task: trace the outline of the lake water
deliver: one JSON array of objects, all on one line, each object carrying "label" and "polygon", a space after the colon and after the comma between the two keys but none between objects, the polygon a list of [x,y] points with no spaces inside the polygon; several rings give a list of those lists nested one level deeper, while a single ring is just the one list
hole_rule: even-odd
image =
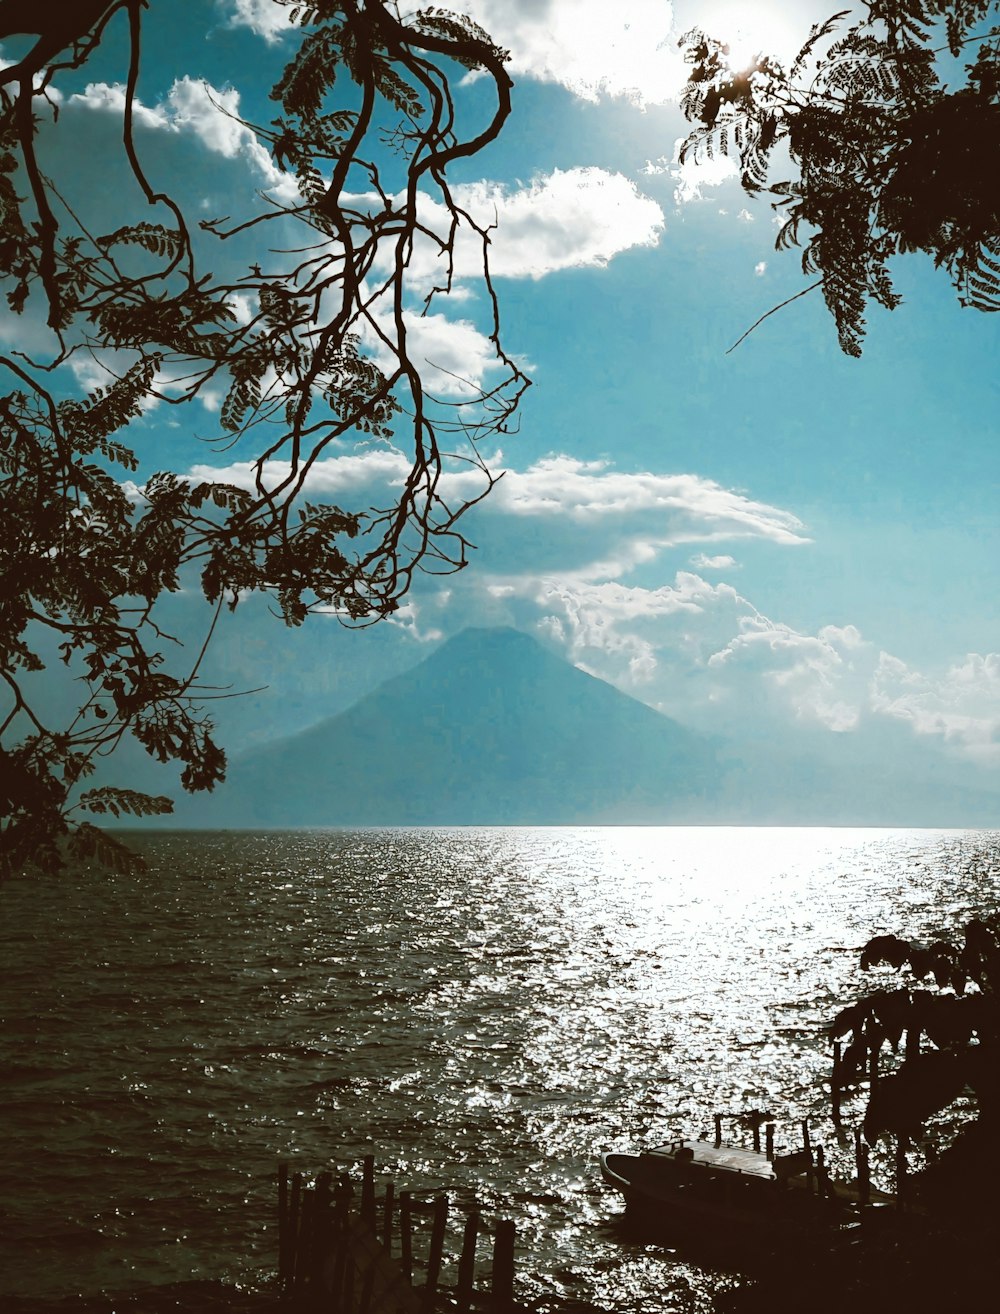
[{"label": "lake water", "polygon": [[12,882],[0,890],[0,1118],[0,1294],[46,1297],[162,1285],[196,1277],[247,1285],[268,1281],[276,1262],[274,1173],[281,1158],[306,1172],[351,1167],[368,1151],[400,1188],[449,1192],[460,1206],[480,1205],[517,1220],[519,1291],[524,1298],[577,1299],[611,1311],[708,1310],[719,1277],[626,1238],[616,1226],[621,1202],[600,1183],[597,1152],[710,1128],[713,1111],[770,1110],[789,1131],[806,1114],[836,1160],[823,1083],[830,1067],[824,1029],[838,1009],[873,980],[857,970],[858,948],[874,933],[937,934],[998,903],[1000,832],[645,828],[639,829],[489,829],[147,834],[133,837],[151,867],[139,880],[96,873]]}]

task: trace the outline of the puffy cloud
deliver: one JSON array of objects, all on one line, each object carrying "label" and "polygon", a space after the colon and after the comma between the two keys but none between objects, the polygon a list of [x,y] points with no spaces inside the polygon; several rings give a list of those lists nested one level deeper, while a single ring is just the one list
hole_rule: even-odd
[{"label": "puffy cloud", "polygon": [[[491,377],[507,368],[498,360],[495,347],[488,337],[469,320],[449,318],[441,313],[419,314],[413,311],[403,311],[407,353],[418,369],[426,391],[436,397],[451,400],[472,400],[489,387]],[[376,300],[369,307],[373,322],[360,322],[358,328],[360,337],[370,355],[387,375],[392,375],[399,360],[385,340],[395,341],[397,332],[387,305]]]},{"label": "puffy cloud", "polygon": [[767,263],[764,261],[759,261],[754,268],[754,275],[761,278],[765,273],[767,269]]},{"label": "puffy cloud", "polygon": [[[671,175],[675,184],[673,199],[678,207],[705,199],[705,189],[718,187],[737,178],[739,171],[734,161],[725,155],[705,156],[697,158],[691,154],[681,162],[679,157],[683,139],[677,139],[672,157],[664,155],[655,160],[647,160],[639,172],[646,176]],[[737,220],[745,224],[754,221],[754,216],[743,207],[736,216]],[[720,207],[718,213],[723,216],[729,213],[727,209]]]},{"label": "puffy cloud", "polygon": [[705,158],[697,161],[689,156],[685,161],[672,164],[668,167],[676,183],[674,194],[675,202],[680,205],[704,199],[703,189],[717,186],[738,176],[738,170],[734,162],[727,156],[716,156],[711,159]]},{"label": "puffy cloud", "polygon": [[656,246],[665,225],[660,205],[644,195],[624,176],[595,167],[579,167],[566,170],[556,170],[517,190],[487,181],[456,187],[456,201],[480,222],[489,222],[495,215],[496,231],[491,234],[490,269],[499,276],[536,278],[564,268],[604,266],[618,253],[637,246]]},{"label": "puffy cloud", "polygon": [[454,0],[453,7],[474,17],[510,53],[513,74],[560,84],[590,102],[602,96],[624,97],[638,105],[662,104],[677,99],[688,71],[676,41],[689,28],[698,26],[728,42],[737,68],[762,49],[784,60],[798,50],[813,18],[825,18],[828,11],[814,0],[799,0],[795,7],[782,0],[662,0],[617,0],[612,6],[601,0]]},{"label": "puffy cloud", "polygon": [[962,754],[988,766],[1000,766],[1000,654],[970,654],[939,677],[930,676],[914,671],[899,659],[882,653],[872,684],[872,704],[875,710],[886,716],[908,723],[917,735],[938,737]]},{"label": "puffy cloud", "polygon": [[[244,159],[278,200],[293,205],[299,198],[295,181],[275,166],[267,149],[258,139],[252,128],[239,120],[240,94],[234,87],[220,89],[203,80],[185,76],[174,81],[164,101],[153,107],[136,100],[133,109],[136,122],[145,128],[193,135],[207,150],[226,159]],[[125,88],[121,83],[88,83],[84,92],[69,97],[69,107],[121,114],[125,103]]]},{"label": "puffy cloud", "polygon": [[874,651],[854,626],[824,626],[814,635],[804,634],[758,614],[741,618],[738,635],[709,659],[709,668],[739,666],[768,681],[801,719],[817,721],[833,732],[845,732],[857,728],[866,703]]},{"label": "puffy cloud", "polygon": [[[569,632],[624,633],[631,626],[655,626],[668,617],[696,617],[721,605],[731,609],[737,596],[727,584],[711,585],[692,572],[680,571],[671,585],[660,581],[672,572],[661,563],[685,543],[754,538],[786,546],[804,543],[799,522],[787,512],[758,503],[692,475],[675,476],[612,471],[604,462],[585,463],[555,455],[521,470],[507,469],[484,503],[477,507],[467,531],[480,550],[473,590],[490,596],[490,608],[528,606],[534,623],[540,614],[562,616]],[[408,475],[408,458],[385,444],[352,451],[333,449],[311,467],[306,494],[358,510],[385,505]],[[438,490],[449,506],[476,499],[486,488],[481,472],[453,461],[444,471]],[[253,488],[256,476],[250,463],[237,462],[223,468],[201,465],[189,472],[193,480],[217,479]],[[735,631],[732,618],[721,627],[700,625],[699,662],[727,643]],[[275,487],[288,475],[287,463],[273,460],[261,472],[265,485]],[[754,611],[748,604],[738,601],[739,614]]]},{"label": "puffy cloud", "polygon": [[229,21],[234,26],[246,26],[269,43],[277,42],[288,32],[291,25],[291,9],[276,3],[275,0],[223,0],[223,7],[229,11]]},{"label": "puffy cloud", "polygon": [[753,612],[751,604],[726,584],[713,585],[691,572],[677,571],[670,582],[649,587],[603,577],[597,567],[574,574],[543,570],[505,577],[502,588],[491,595],[494,605],[502,603],[506,611],[499,619],[538,631],[563,648],[569,661],[691,724],[699,722],[718,682],[708,668],[708,656],[732,635],[742,617]]},{"label": "puffy cloud", "polygon": [[[85,92],[71,95],[68,104],[73,107],[77,106],[99,111],[107,111],[120,115],[125,107],[125,84],[98,82],[86,84]],[[162,129],[169,126],[169,118],[161,107],[148,107],[136,98],[133,105],[133,116],[136,123],[147,128]]]},{"label": "puffy cloud", "polygon": [[639,105],[663,103],[675,97],[683,81],[685,68],[671,31],[673,6],[665,0],[621,0],[612,6],[601,0],[458,0],[453,7],[474,17],[500,45],[511,51],[511,74],[560,84],[586,100],[595,101],[603,95],[625,98]]},{"label": "puffy cloud", "polygon": [[[577,167],[539,176],[527,185],[510,186],[486,180],[452,186],[453,203],[489,235],[490,273],[501,277],[538,279],[563,269],[606,266],[617,254],[636,247],[657,245],[665,225],[661,207],[622,175],[596,167]],[[483,239],[473,228],[463,222],[455,236],[452,295],[470,295],[460,280],[481,277],[483,262]],[[424,290],[443,285],[448,273],[439,242],[418,234],[408,265],[408,277]],[[418,203],[420,223],[443,240],[449,235],[451,215],[442,203],[422,192]],[[395,250],[384,246],[376,266],[384,274],[393,267]],[[356,206],[382,204],[377,197],[361,195],[351,198]],[[401,208],[406,197],[393,198]]]}]

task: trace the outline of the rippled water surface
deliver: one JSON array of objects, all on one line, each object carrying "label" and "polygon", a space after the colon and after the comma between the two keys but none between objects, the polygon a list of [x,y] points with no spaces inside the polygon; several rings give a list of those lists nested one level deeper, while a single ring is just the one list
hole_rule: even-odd
[{"label": "rippled water surface", "polygon": [[836,1157],[821,1084],[829,1066],[822,1028],[862,985],[855,950],[876,932],[937,933],[996,903],[1000,884],[1000,833],[962,832],[650,828],[646,829],[505,829],[150,835],[135,838],[151,868],[140,880],[95,873],[11,884],[0,890],[0,1077],[4,1147],[0,1167],[0,1293],[47,1296],[161,1284],[196,1276],[248,1283],[265,1280],[275,1265],[274,1172],[282,1157],[306,1171],[349,1166],[374,1151],[379,1171],[416,1191],[446,1190],[464,1207],[475,1201],[517,1219],[521,1295],[580,1299],[612,1311],[709,1309],[717,1277],[621,1235],[618,1202],[600,1183],[596,1152],[710,1127],[712,1112],[767,1108],[789,1127],[808,1114]]}]

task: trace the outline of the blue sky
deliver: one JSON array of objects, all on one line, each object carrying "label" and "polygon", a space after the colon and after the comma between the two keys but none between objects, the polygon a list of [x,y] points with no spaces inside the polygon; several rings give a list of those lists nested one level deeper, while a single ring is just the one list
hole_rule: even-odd
[{"label": "blue sky", "polygon": [[[872,312],[862,360],[840,354],[831,320],[815,293],[771,317],[730,355],[726,349],[764,312],[805,285],[796,254],[774,252],[775,226],[766,199],[751,204],[733,180],[673,164],[685,126],[675,103],[682,72],[675,37],[696,22],[761,43],[787,54],[827,5],[644,0],[467,0],[453,6],[476,17],[511,54],[515,110],[499,141],[455,175],[468,205],[498,213],[492,253],[507,345],[532,375],[519,430],[489,462],[508,473],[467,525],[478,550],[461,576],[422,580],[396,620],[364,635],[346,634],[333,617],[316,616],[302,631],[287,631],[251,603],[226,624],[213,657],[214,678],[269,691],[219,706],[230,747],[316,721],[427,654],[436,642],[470,624],[511,623],[544,639],[570,660],[691,726],[843,755],[853,742],[872,744],[887,772],[903,761],[1000,785],[1000,678],[996,319],[959,308],[947,280],[922,258],[900,260],[895,273],[905,304],[893,314]],[[192,209],[212,216],[252,206],[254,189],[283,186],[254,133],[218,112],[218,103],[265,123],[274,110],[265,97],[293,41],[273,0],[186,0],[191,26],[176,22],[178,6],[151,4],[142,81],[140,143],[149,166]],[[155,407],[133,432],[145,468],[240,472],[245,453],[222,454],[194,438],[214,432],[218,396],[184,414]],[[77,189],[95,152],[113,151],[122,31],[76,83],[63,85],[63,127],[79,144]],[[486,377],[480,298],[471,279],[427,331],[426,356],[470,377]],[[320,465],[314,488],[342,504],[372,495],[396,469],[385,454],[363,449]],[[459,112],[481,114],[484,86],[473,81],[459,91]],[[177,599],[178,622],[197,631],[196,598]],[[120,197],[113,179],[87,199],[96,212]],[[82,383],[100,382],[100,361],[77,366]]]}]

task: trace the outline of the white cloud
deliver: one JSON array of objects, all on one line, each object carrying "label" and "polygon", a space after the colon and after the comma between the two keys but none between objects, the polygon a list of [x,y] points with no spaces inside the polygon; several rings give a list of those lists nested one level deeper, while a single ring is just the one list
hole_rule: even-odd
[{"label": "white cloud", "polygon": [[[70,106],[79,106],[98,111],[110,111],[120,116],[125,107],[125,85],[121,83],[96,82],[87,84],[84,93],[73,94],[68,101]],[[161,107],[150,108],[137,99],[133,103],[133,116],[136,123],[147,128],[165,128],[169,126],[169,119]]]},{"label": "white cloud", "polygon": [[764,261],[760,261],[755,265],[754,270],[755,276],[760,277],[764,275],[767,269],[767,263]]},{"label": "white cloud", "polygon": [[679,712],[678,698],[684,700],[682,720],[698,720],[698,704],[708,702],[714,681],[707,671],[707,659],[716,646],[732,634],[742,616],[754,613],[751,605],[727,584],[713,585],[691,572],[677,571],[671,582],[648,588],[605,577],[595,568],[573,574],[540,571],[506,579],[504,598],[509,619],[527,628],[533,627],[564,648],[567,658],[586,670],[675,715]]},{"label": "white cloud", "polygon": [[886,716],[908,723],[917,735],[938,737],[963,754],[987,766],[1000,766],[1000,654],[968,654],[963,661],[936,677],[913,671],[900,660],[882,653],[872,683],[872,703],[875,710]]},{"label": "white cloud", "polygon": [[511,51],[511,74],[561,84],[583,99],[594,101],[603,96],[624,97],[637,104],[659,104],[675,98],[684,77],[684,65],[671,30],[673,8],[666,0],[621,0],[610,6],[603,0],[456,0],[454,8],[475,17],[498,44]]},{"label": "white cloud", "polygon": [[[526,185],[510,186],[486,180],[453,185],[451,192],[455,205],[489,234],[489,266],[495,276],[538,279],[564,269],[605,266],[619,253],[639,246],[656,247],[665,225],[661,207],[622,175],[596,167],[578,167],[539,176]],[[418,234],[408,265],[408,278],[423,290],[444,284],[448,271],[440,250],[449,233],[452,215],[441,202],[421,192],[418,199],[418,216],[422,226],[439,236],[440,242]],[[460,280],[481,278],[483,244],[481,235],[464,222],[456,232],[452,286],[460,297],[471,295]],[[375,269],[387,274],[395,263],[395,250],[386,244],[380,252]],[[377,197],[360,195],[350,199],[360,208],[381,203]],[[405,194],[392,199],[399,210],[405,206]]]},{"label": "white cloud", "polygon": [[230,23],[234,26],[246,26],[270,43],[276,42],[287,33],[291,25],[291,9],[278,4],[273,0],[224,0],[224,7],[230,11]]},{"label": "white cloud", "polygon": [[[451,400],[472,400],[490,387],[491,377],[506,370],[489,338],[467,319],[449,319],[442,313],[419,314],[413,311],[404,311],[402,316],[406,335],[407,353],[418,369],[426,392],[433,396]],[[396,331],[387,305],[376,301],[371,308],[372,323],[360,322],[358,328],[359,336],[371,357],[387,375],[392,375],[398,364],[398,359],[378,329],[391,341],[395,341]]]},{"label": "white cloud", "polygon": [[[218,89],[206,81],[185,76],[174,81],[164,101],[151,108],[136,99],[133,110],[136,122],[146,128],[193,135],[211,152],[227,159],[244,159],[259,177],[263,185],[281,202],[293,205],[300,198],[295,181],[275,166],[268,150],[258,139],[252,128],[239,121],[240,94],[234,87]],[[69,97],[69,106],[95,111],[121,113],[125,103],[125,88],[121,83],[88,83],[84,92]]]},{"label": "white cloud", "polygon": [[729,538],[759,537],[786,544],[806,542],[801,522],[792,513],[755,501],[700,476],[689,474],[669,475],[618,471],[605,461],[584,461],[562,454],[545,457],[522,472],[510,470],[492,496],[492,504],[518,516],[568,517],[583,524],[610,518],[630,520],[640,513],[654,513],[670,524],[670,543]]},{"label": "white cloud", "polygon": [[622,175],[594,167],[579,167],[566,170],[558,169],[517,190],[487,182],[462,185],[455,189],[457,202],[480,222],[490,222],[495,214],[497,229],[491,236],[491,269],[500,276],[537,278],[563,268],[604,266],[618,253],[637,246],[656,246],[664,226],[663,214],[658,204],[638,191],[634,184]]},{"label": "white cloud", "polygon": [[738,562],[730,555],[721,555],[709,556],[699,552],[691,558],[691,564],[697,569],[705,569],[718,570],[735,568]]},{"label": "white cloud", "polygon": [[418,643],[439,642],[445,637],[444,631],[432,625],[425,628],[421,620],[421,607],[412,599],[407,599],[387,621],[389,625],[397,627]]},{"label": "white cloud", "polygon": [[[619,471],[602,461],[585,461],[559,454],[507,472],[465,528],[480,549],[476,570],[463,573],[398,618],[418,641],[454,631],[456,623],[511,624],[538,632],[562,648],[569,660],[686,723],[723,734],[755,734],[788,742],[795,725],[819,735],[883,734],[900,725],[986,768],[1000,768],[1000,655],[969,656],[941,674],[918,672],[880,650],[852,624],[822,625],[813,634],[767,616],[731,584],[707,580],[697,571],[732,569],[733,556],[701,552],[686,558],[695,570],[677,567],[683,545],[751,538],[785,548],[807,542],[797,517],[698,476]],[[337,450],[315,464],[306,493],[357,510],[386,503],[410,467],[405,455],[381,444],[353,451]],[[482,491],[481,477],[454,465],[445,472],[440,491],[451,506]],[[237,463],[226,469],[198,466],[188,477],[254,485],[250,466]],[[263,475],[273,487],[288,473],[285,464],[270,462]]]},{"label": "white cloud", "polygon": [[[36,116],[50,116],[64,103],[64,93],[52,82],[43,88],[43,80],[41,75],[37,80],[33,80],[33,91],[37,97],[32,108]],[[3,49],[0,45],[0,70],[13,67],[18,61],[8,59],[2,54]]]},{"label": "white cloud", "polygon": [[739,665],[768,681],[801,719],[814,720],[838,733],[856,729],[867,700],[873,650],[854,626],[824,626],[815,636],[804,634],[759,614],[742,618],[738,633],[726,646],[709,658],[710,669]]},{"label": "white cloud", "polygon": [[699,161],[690,156],[683,163],[679,162],[670,166],[670,170],[676,182],[674,197],[676,204],[681,205],[704,199],[703,188],[716,187],[729,180],[738,177],[738,170],[734,162],[726,156],[716,156],[711,159],[705,158]]},{"label": "white cloud", "polygon": [[[643,526],[655,525],[661,534],[654,548],[688,542],[756,538],[787,545],[806,543],[802,524],[793,514],[726,489],[712,481],[692,474],[670,475],[616,471],[606,460],[585,462],[562,454],[546,457],[521,470],[507,469],[486,504],[494,514],[574,524],[583,539],[590,539],[599,521],[630,533],[638,522]],[[312,495],[399,484],[409,467],[406,457],[390,448],[379,447],[346,453],[332,453],[313,464],[307,487]],[[481,486],[482,476],[456,464],[444,477],[443,491],[450,497],[474,496]],[[254,478],[249,463],[235,463],[218,471],[218,478],[251,486]],[[265,482],[278,483],[288,471],[283,462],[268,462]],[[198,479],[211,478],[209,466],[198,466],[195,474]],[[593,576],[593,568],[581,567],[581,573]]]}]

